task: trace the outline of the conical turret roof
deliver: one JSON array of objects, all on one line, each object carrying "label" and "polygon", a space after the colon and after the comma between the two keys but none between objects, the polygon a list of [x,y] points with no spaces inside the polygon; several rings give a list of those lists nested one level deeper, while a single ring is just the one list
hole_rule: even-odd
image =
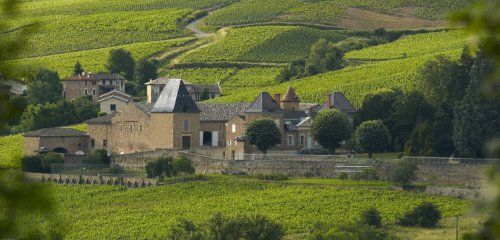
[{"label": "conical turret roof", "polygon": [[281,101],[284,102],[299,102],[299,98],[296,94],[293,88],[294,87],[289,87],[289,88],[284,96]]}]

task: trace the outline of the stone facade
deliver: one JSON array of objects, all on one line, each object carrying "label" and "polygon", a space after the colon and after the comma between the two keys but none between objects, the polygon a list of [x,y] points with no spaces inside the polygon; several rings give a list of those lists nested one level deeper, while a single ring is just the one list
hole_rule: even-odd
[{"label": "stone facade", "polygon": [[111,120],[111,130],[109,134],[108,149],[109,152],[120,153],[124,153],[148,151],[153,149],[151,142],[151,123],[149,114],[133,103],[128,103],[123,110],[117,111],[115,116]]},{"label": "stone facade", "polygon": [[102,112],[106,112],[104,113],[110,114],[118,110],[122,109],[126,106],[128,102],[132,101],[132,97],[130,95],[117,91],[113,91],[108,93],[107,93],[100,96],[98,101],[101,113]]},{"label": "stone facade", "polygon": [[63,96],[65,100],[73,100],[80,97],[85,96],[91,96],[93,103],[97,104],[100,96],[109,92],[116,90],[121,92],[125,92],[125,79],[117,74],[84,74],[80,75],[77,75],[66,78],[63,83]]},{"label": "stone facade", "polygon": [[43,129],[26,133],[24,136],[24,155],[32,155],[41,152],[54,151],[63,153],[80,154],[84,154],[90,152],[90,145],[89,136],[81,132],[71,129],[54,128],[50,129]]}]

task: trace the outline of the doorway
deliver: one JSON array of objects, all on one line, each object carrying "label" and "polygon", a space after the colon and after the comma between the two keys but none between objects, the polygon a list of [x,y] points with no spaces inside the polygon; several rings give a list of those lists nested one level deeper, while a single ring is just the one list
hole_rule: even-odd
[{"label": "doorway", "polygon": [[182,136],[182,149],[185,150],[189,150],[191,146],[191,136]]}]

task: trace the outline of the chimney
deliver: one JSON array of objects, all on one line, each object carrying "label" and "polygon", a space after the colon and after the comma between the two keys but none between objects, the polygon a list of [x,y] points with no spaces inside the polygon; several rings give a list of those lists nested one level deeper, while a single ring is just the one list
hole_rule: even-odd
[{"label": "chimney", "polygon": [[331,107],[331,95],[327,95],[326,106],[327,109],[330,109]]},{"label": "chimney", "polygon": [[281,103],[281,96],[278,92],[277,94],[274,94],[274,100],[279,106]]}]

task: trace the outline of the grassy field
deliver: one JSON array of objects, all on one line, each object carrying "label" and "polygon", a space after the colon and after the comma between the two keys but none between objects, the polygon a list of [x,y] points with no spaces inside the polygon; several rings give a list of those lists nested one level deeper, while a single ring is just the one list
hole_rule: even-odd
[{"label": "grassy field", "polygon": [[[361,211],[374,206],[381,212],[384,223],[393,224],[397,216],[424,201],[435,203],[442,212],[445,218],[465,214],[472,202],[448,197],[435,197],[422,194],[391,190],[383,186],[373,187],[367,185],[355,186],[337,182],[330,182],[326,184],[309,184],[303,180],[293,183],[276,183],[259,181],[254,179],[219,176],[211,176],[208,181],[183,183],[142,189],[126,189],[114,186],[75,186],[53,185],[52,188],[61,224],[66,226],[68,239],[91,239],[100,238],[121,239],[153,239],[164,238],[173,222],[179,218],[191,219],[197,223],[204,222],[218,211],[226,215],[251,215],[260,213],[283,224],[288,234],[304,234],[315,222],[341,223],[352,222],[357,219]],[[27,220],[26,224],[38,224],[40,219],[33,217]]]},{"label": "grassy field", "polygon": [[[460,31],[447,31],[449,32],[419,34],[390,43],[348,53],[346,57],[357,61],[361,59],[364,60],[343,69],[280,84],[260,88],[248,89],[244,91],[234,91],[226,92],[225,96],[212,101],[228,102],[251,101],[262,91],[284,94],[289,86],[293,86],[301,99],[308,102],[324,102],[325,95],[334,91],[343,91],[354,105],[359,107],[363,98],[367,93],[384,88],[398,88],[406,91],[414,89],[418,70],[427,60],[432,59],[438,55],[443,54],[455,59],[459,57],[463,47],[467,41],[465,35]],[[435,39],[439,39],[438,44],[431,44]],[[420,49],[419,53],[412,50],[412,48]],[[402,57],[404,52],[408,52],[407,57]],[[444,44],[448,40],[450,44]]]},{"label": "grassy field", "polygon": [[[20,161],[24,153],[23,150],[23,138],[22,134],[17,134],[13,135],[5,136],[0,137],[0,169],[5,168],[20,168]],[[86,124],[78,124],[80,125],[69,126],[67,127],[82,131],[86,131]]]}]

